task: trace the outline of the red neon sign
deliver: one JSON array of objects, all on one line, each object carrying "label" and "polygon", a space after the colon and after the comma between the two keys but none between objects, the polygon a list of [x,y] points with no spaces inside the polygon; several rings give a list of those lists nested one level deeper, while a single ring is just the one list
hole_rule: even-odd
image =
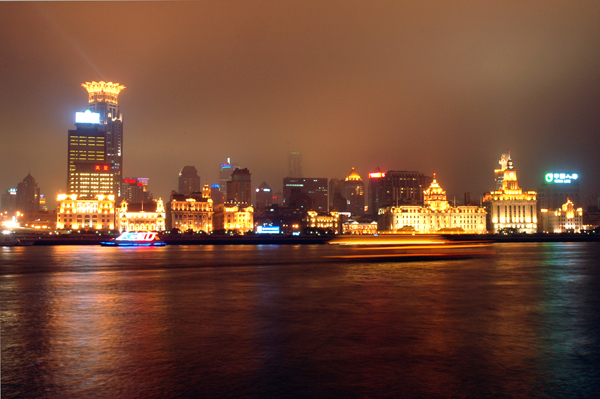
[{"label": "red neon sign", "polygon": [[135,184],[136,182],[136,180],[134,179],[124,179],[124,182],[130,184]]},{"label": "red neon sign", "polygon": [[381,172],[375,172],[373,173],[369,173],[369,178],[380,178],[385,177],[385,173]]},{"label": "red neon sign", "polygon": [[101,170],[100,165],[95,165],[95,170]]},{"label": "red neon sign", "polygon": [[104,165],[103,168],[104,171],[108,171],[109,169],[108,165]]}]

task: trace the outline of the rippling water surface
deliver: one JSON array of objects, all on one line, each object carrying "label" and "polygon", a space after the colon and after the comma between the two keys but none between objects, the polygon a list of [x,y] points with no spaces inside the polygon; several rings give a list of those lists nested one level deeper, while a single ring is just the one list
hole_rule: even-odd
[{"label": "rippling water surface", "polygon": [[359,263],[327,262],[323,257],[339,250],[330,246],[169,246],[162,248],[117,248],[68,246],[0,248],[1,398],[75,398],[290,397],[593,397],[600,393],[600,243],[496,244],[496,255],[479,259],[393,263]]}]

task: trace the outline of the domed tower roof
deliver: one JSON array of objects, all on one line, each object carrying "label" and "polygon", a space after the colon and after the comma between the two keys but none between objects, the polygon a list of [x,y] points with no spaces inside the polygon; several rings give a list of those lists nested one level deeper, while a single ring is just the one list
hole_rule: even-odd
[{"label": "domed tower roof", "polygon": [[432,182],[429,188],[424,191],[424,202],[425,206],[430,208],[433,210],[444,210],[449,207],[449,203],[447,202],[447,198],[446,191],[441,188],[436,179],[436,174],[434,173]]},{"label": "domed tower roof", "polygon": [[355,168],[352,168],[352,170],[350,174],[345,178],[345,181],[362,181],[361,177],[358,174],[355,170]]}]

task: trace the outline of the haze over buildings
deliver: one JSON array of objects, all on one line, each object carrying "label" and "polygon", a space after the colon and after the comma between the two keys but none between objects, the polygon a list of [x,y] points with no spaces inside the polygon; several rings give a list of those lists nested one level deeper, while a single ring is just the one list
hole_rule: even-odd
[{"label": "haze over buildings", "polygon": [[64,173],[69,130],[74,128],[75,114],[94,104],[80,82],[117,81],[128,87],[117,97],[124,116],[108,103],[102,113],[127,125],[120,144],[115,132],[107,156],[121,167],[121,176],[144,176],[151,179],[154,198],[168,198],[183,165],[194,165],[209,185],[220,183],[218,166],[228,157],[251,172],[255,183],[265,182],[276,192],[283,190],[283,178],[290,172],[290,149],[302,153],[302,176],[344,177],[353,166],[366,184],[368,175],[376,170],[417,171],[427,176],[442,172],[449,201],[470,192],[472,201],[478,202],[483,193],[496,189],[490,170],[497,166],[498,155],[510,148],[519,165],[519,185],[536,190],[548,171],[578,172],[582,205],[596,204],[600,185],[600,163],[597,156],[600,100],[600,28],[600,2],[587,1],[535,4],[498,1],[469,3],[372,1],[309,1],[298,3],[257,1],[249,2],[116,2],[111,5],[111,30],[92,29],[88,18],[97,12],[98,3],[58,3],[0,2],[0,35],[11,40],[0,41],[0,76],[5,77],[0,95],[0,190],[9,190],[30,173],[49,199],[48,207],[53,210],[57,193],[69,191]]}]

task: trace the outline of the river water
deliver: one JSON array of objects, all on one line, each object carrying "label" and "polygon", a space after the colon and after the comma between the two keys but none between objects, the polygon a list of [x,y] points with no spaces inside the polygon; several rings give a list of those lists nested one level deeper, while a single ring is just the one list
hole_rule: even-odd
[{"label": "river water", "polygon": [[386,397],[594,397],[600,392],[600,243],[495,243],[496,254],[485,258],[403,262],[332,262],[323,258],[334,250],[331,246],[169,246],[162,248],[117,248],[70,246],[0,248],[1,398],[137,398],[234,397],[264,398],[331,397],[367,398]]}]

